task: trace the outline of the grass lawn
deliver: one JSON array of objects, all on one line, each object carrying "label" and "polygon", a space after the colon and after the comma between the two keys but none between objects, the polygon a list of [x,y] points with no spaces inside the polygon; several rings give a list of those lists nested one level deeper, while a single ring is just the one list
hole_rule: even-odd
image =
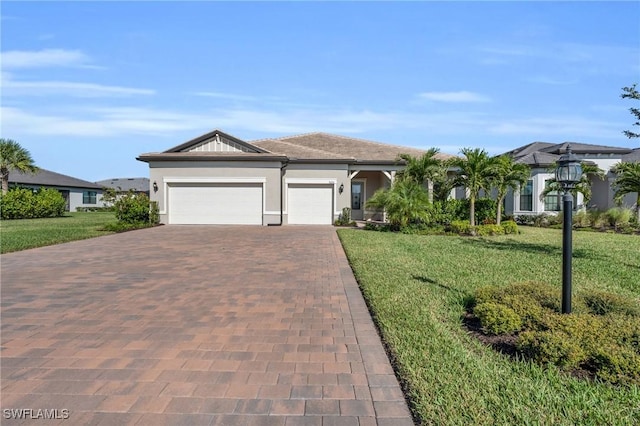
[{"label": "grass lawn", "polygon": [[[386,343],[395,358],[398,371],[407,388],[412,409],[424,424],[502,424],[623,425],[640,424],[640,386],[616,387],[601,383],[581,381],[560,373],[555,367],[546,369],[528,362],[514,362],[480,343],[462,328],[463,299],[478,287],[528,281],[543,281],[561,288],[561,230],[523,227],[522,234],[497,237],[471,238],[444,236],[422,236],[344,229],[338,231],[356,276]],[[640,236],[574,231],[573,291],[583,288],[598,288],[636,297],[640,297]]]},{"label": "grass lawn", "polygon": [[95,237],[113,233],[98,230],[107,223],[115,221],[114,212],[73,212],[59,218],[30,219],[14,220],[0,220],[0,252],[5,253],[77,240]]}]

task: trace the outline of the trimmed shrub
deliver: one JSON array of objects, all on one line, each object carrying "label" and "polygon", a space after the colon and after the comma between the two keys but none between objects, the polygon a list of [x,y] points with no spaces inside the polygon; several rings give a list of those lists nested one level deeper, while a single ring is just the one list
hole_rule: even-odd
[{"label": "trimmed shrub", "polygon": [[157,224],[159,216],[156,203],[151,203],[148,196],[142,193],[135,193],[131,192],[118,198],[114,205],[116,218],[120,222],[128,224]]},{"label": "trimmed shrub", "polygon": [[58,217],[64,215],[66,207],[66,201],[60,192],[54,189],[40,189],[35,192],[31,189],[27,188],[13,188],[4,195],[0,195],[0,217],[3,219],[24,219],[35,218]]},{"label": "trimmed shrub", "polygon": [[489,302],[476,305],[473,312],[480,321],[484,330],[489,334],[497,335],[504,334],[511,334],[520,330],[522,326],[522,321],[519,315],[512,309],[504,305]]},{"label": "trimmed shrub", "polygon": [[624,297],[620,295],[608,292],[595,290],[581,293],[579,296],[584,302],[588,308],[590,313],[597,315],[606,315],[612,313],[624,314],[634,316],[640,316],[640,305],[638,301],[629,297]]},{"label": "trimmed shrub", "polygon": [[475,234],[479,236],[488,236],[501,235],[505,234],[504,229],[501,225],[491,224],[485,224],[475,227]]},{"label": "trimmed shrub", "polygon": [[475,235],[475,227],[471,226],[469,221],[455,220],[450,223],[449,228],[451,232],[462,235]]},{"label": "trimmed shrub", "polygon": [[526,331],[519,335],[515,346],[525,355],[541,364],[546,364],[551,363],[562,368],[577,368],[586,361],[587,355],[583,347],[581,347],[580,342],[567,333],[552,331]]},{"label": "trimmed shrub", "polygon": [[501,225],[503,229],[505,234],[517,234],[519,233],[518,226],[516,222],[512,220],[508,220],[508,221],[501,222]]},{"label": "trimmed shrub", "polygon": [[598,378],[614,384],[640,384],[640,308],[637,300],[601,291],[590,291],[578,294],[574,302],[574,314],[560,314],[560,291],[548,285],[534,282],[527,282],[504,287],[490,286],[477,289],[472,298],[473,313],[480,321],[487,334],[517,334],[515,348],[527,358],[544,365],[551,363],[565,370],[582,369],[590,372]]}]

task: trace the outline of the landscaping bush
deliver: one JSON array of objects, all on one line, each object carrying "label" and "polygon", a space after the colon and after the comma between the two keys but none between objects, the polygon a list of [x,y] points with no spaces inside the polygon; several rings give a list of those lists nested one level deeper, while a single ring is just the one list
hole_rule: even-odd
[{"label": "landscaping bush", "polygon": [[503,235],[505,232],[504,228],[500,225],[492,224],[482,224],[484,225],[479,225],[475,227],[475,235],[480,236],[486,236]]},{"label": "landscaping bush", "polygon": [[112,206],[106,206],[102,207],[76,207],[76,211],[79,212],[99,212],[114,211],[114,207]]},{"label": "landscaping bush", "polygon": [[335,226],[355,226],[356,222],[352,220],[351,219],[351,209],[348,207],[344,207],[339,215],[338,219],[335,220],[334,223]]},{"label": "landscaping bush", "polygon": [[459,220],[455,220],[450,223],[449,227],[449,231],[460,235],[475,235],[475,227],[472,227],[469,221]]},{"label": "landscaping bush", "polygon": [[483,329],[489,334],[497,335],[504,334],[510,334],[519,331],[522,326],[522,321],[520,316],[512,309],[502,304],[488,302],[477,305],[472,312],[480,319]]},{"label": "landscaping bush", "polygon": [[543,283],[527,282],[504,287],[492,286],[480,288],[473,295],[472,312],[480,321],[484,331],[490,335],[517,334],[515,349],[527,358],[542,364],[552,363],[567,371],[579,369],[589,372],[598,378],[616,384],[640,384],[640,308],[637,300],[602,291],[589,290],[578,294],[574,303],[574,314],[560,314],[559,290]]},{"label": "landscaping bush", "polygon": [[591,225],[591,218],[588,212],[584,210],[579,210],[573,217],[573,226],[576,228],[589,228]]},{"label": "landscaping bush", "polygon": [[590,291],[581,293],[579,296],[588,308],[590,313],[597,315],[605,315],[615,313],[624,314],[634,316],[640,316],[640,305],[638,301],[629,297],[624,297],[613,293],[602,291],[592,290]]},{"label": "landscaping bush", "polygon": [[463,204],[463,200],[453,199],[448,199],[443,201],[434,201],[431,207],[433,220],[434,222],[445,225],[449,225],[453,221],[468,219],[468,211],[465,211],[465,205]]},{"label": "landscaping bush", "polygon": [[563,332],[551,331],[526,331],[519,335],[516,345],[519,351],[523,353],[526,357],[532,359],[541,364],[546,364],[550,363],[565,369],[572,369],[577,368],[587,360],[587,355],[579,340],[568,334]]},{"label": "landscaping bush", "polygon": [[157,204],[151,202],[146,194],[130,192],[118,198],[118,199],[114,204],[116,218],[121,222],[127,224],[156,224],[158,221]]},{"label": "landscaping bush", "polygon": [[64,215],[66,207],[66,201],[59,191],[52,189],[40,189],[35,192],[31,189],[27,188],[13,188],[4,195],[0,195],[0,210],[2,219],[25,219],[36,218],[59,217]]},{"label": "landscaping bush", "polygon": [[628,226],[633,215],[632,211],[630,209],[618,207],[614,207],[606,211],[605,215],[608,221],[608,224],[616,230],[622,227]]},{"label": "landscaping bush", "polygon": [[501,225],[503,229],[505,234],[515,234],[519,233],[518,227],[516,222],[512,220],[508,220],[501,223]]}]

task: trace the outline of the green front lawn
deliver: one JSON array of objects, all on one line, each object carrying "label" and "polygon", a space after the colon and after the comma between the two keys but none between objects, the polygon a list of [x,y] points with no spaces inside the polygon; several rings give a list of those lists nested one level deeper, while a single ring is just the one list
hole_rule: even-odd
[{"label": "green front lawn", "polygon": [[[525,228],[520,235],[480,238],[441,236],[422,236],[344,229],[338,231],[352,267],[387,345],[395,358],[399,374],[407,387],[412,408],[424,424],[604,424],[611,425],[640,424],[640,386],[619,387],[576,379],[561,373],[555,367],[543,368],[529,362],[514,362],[479,342],[462,327],[463,302],[478,287],[528,281],[543,281],[561,288],[561,230]],[[574,232],[574,291],[583,288],[599,288],[625,295],[640,297],[640,240],[639,236],[578,232]]]},{"label": "green front lawn", "polygon": [[113,212],[74,212],[58,218],[7,220],[0,221],[0,252],[5,253],[77,240],[95,237],[112,233],[98,230],[108,223],[116,220]]}]

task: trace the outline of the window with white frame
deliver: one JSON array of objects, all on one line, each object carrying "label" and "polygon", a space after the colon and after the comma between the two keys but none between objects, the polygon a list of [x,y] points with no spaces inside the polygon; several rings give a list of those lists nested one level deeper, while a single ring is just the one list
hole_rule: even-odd
[{"label": "window with white frame", "polygon": [[520,211],[533,211],[533,180],[528,180],[526,185],[522,186],[520,190]]}]

